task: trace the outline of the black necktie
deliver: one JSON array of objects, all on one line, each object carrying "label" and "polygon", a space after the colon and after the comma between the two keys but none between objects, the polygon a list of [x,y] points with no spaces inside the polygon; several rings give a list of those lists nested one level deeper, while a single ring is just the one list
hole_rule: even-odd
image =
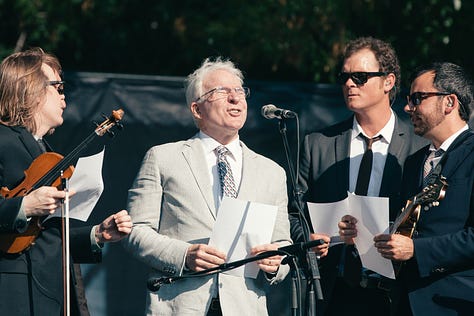
[{"label": "black necktie", "polygon": [[47,151],[44,141],[42,139],[38,139],[37,142],[42,152],[43,153]]},{"label": "black necktie", "polygon": [[[357,249],[352,245],[343,244],[339,265],[339,270],[340,276],[342,276],[347,283],[354,287],[360,285],[362,270],[363,270]],[[356,185],[355,194],[366,196],[367,194],[370,178],[373,161],[372,144],[382,138],[382,134],[372,138],[368,138],[362,134],[359,135],[364,139],[367,147],[362,158],[360,166]]]},{"label": "black necktie", "polygon": [[371,173],[373,160],[372,144],[382,138],[382,134],[372,138],[368,138],[360,133],[360,135],[364,140],[367,146],[363,156],[361,162],[359,169],[355,192],[354,193],[358,195],[362,195],[366,196],[367,194]]}]

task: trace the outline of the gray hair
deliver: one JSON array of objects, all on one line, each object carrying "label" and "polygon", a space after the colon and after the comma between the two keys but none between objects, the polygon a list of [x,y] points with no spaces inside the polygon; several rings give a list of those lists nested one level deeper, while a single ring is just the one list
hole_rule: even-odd
[{"label": "gray hair", "polygon": [[216,70],[224,70],[229,72],[233,74],[239,78],[242,85],[243,83],[244,77],[241,71],[237,68],[233,62],[228,59],[224,59],[221,57],[216,57],[214,61],[207,57],[202,63],[200,67],[187,77],[185,81],[186,101],[188,106],[190,106],[192,102],[196,101],[204,92],[202,87],[203,81],[208,74]]}]

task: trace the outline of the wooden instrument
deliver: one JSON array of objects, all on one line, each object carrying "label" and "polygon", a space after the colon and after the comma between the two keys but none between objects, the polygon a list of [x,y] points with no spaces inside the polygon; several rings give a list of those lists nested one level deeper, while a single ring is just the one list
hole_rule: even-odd
[{"label": "wooden instrument", "polygon": [[[412,238],[415,228],[420,216],[421,207],[424,206],[424,210],[429,210],[429,208],[439,205],[439,201],[443,199],[445,195],[447,186],[446,178],[442,176],[439,176],[434,183],[427,185],[421,192],[410,199],[402,210],[400,215],[396,219],[390,229],[390,234],[400,234],[410,238]],[[403,262],[394,262],[395,275],[398,275],[401,269]]]},{"label": "wooden instrument", "polygon": [[[59,154],[51,152],[47,152],[42,154],[36,158],[25,172],[25,178],[18,186],[11,190],[5,187],[1,187],[0,194],[6,199],[25,195],[43,186],[51,186],[60,187],[62,178],[70,178],[74,172],[73,162],[79,155],[96,136],[102,136],[106,133],[112,133],[111,128],[115,126],[119,126],[124,113],[122,109],[112,111],[110,117],[96,127],[94,131],[72,151],[68,155],[64,157]],[[0,234],[0,251],[5,253],[14,254],[22,252],[33,244],[41,229],[40,216],[35,216],[30,219],[28,226],[25,232],[18,234]]]},{"label": "wooden instrument", "polygon": [[410,199],[402,210],[401,214],[396,218],[390,230],[390,234],[401,234],[411,238],[416,227],[416,225],[420,215],[421,206],[426,205],[427,209],[431,206],[437,206],[440,200],[444,198],[447,186],[446,178],[439,176],[433,184],[427,185],[421,192]]}]

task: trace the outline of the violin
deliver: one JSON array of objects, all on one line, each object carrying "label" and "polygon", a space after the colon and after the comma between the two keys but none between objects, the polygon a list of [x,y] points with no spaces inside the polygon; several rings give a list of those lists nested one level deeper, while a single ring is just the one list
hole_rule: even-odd
[{"label": "violin", "polygon": [[[111,115],[98,125],[92,133],[65,157],[57,153],[51,152],[47,152],[42,154],[35,159],[24,173],[25,177],[21,183],[11,190],[6,187],[0,188],[0,194],[6,199],[25,195],[43,186],[54,186],[60,188],[63,179],[68,179],[72,176],[74,169],[73,163],[96,136],[102,136],[108,133],[113,136],[112,127],[116,126],[121,127],[121,120],[124,113],[123,109],[113,110]],[[30,219],[26,230],[22,233],[0,234],[0,252],[11,254],[17,254],[29,248],[34,242],[41,230],[41,216],[35,216]]]}]

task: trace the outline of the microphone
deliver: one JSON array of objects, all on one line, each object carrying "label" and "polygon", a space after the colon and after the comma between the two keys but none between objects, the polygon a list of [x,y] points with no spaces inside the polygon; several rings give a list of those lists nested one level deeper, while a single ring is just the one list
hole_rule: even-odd
[{"label": "microphone", "polygon": [[167,284],[171,284],[173,281],[173,279],[169,277],[159,277],[161,278],[151,277],[153,278],[149,278],[147,282],[147,287],[151,292],[155,292],[159,290],[162,285]]},{"label": "microphone", "polygon": [[262,116],[268,119],[279,118],[277,119],[290,118],[294,118],[298,115],[294,112],[289,110],[278,108],[274,105],[273,104],[270,104],[262,106],[261,111]]},{"label": "microphone", "polygon": [[307,242],[303,242],[290,245],[278,248],[278,251],[284,252],[291,255],[295,255],[304,251],[310,248],[324,244],[326,242],[322,239],[319,239]]}]

